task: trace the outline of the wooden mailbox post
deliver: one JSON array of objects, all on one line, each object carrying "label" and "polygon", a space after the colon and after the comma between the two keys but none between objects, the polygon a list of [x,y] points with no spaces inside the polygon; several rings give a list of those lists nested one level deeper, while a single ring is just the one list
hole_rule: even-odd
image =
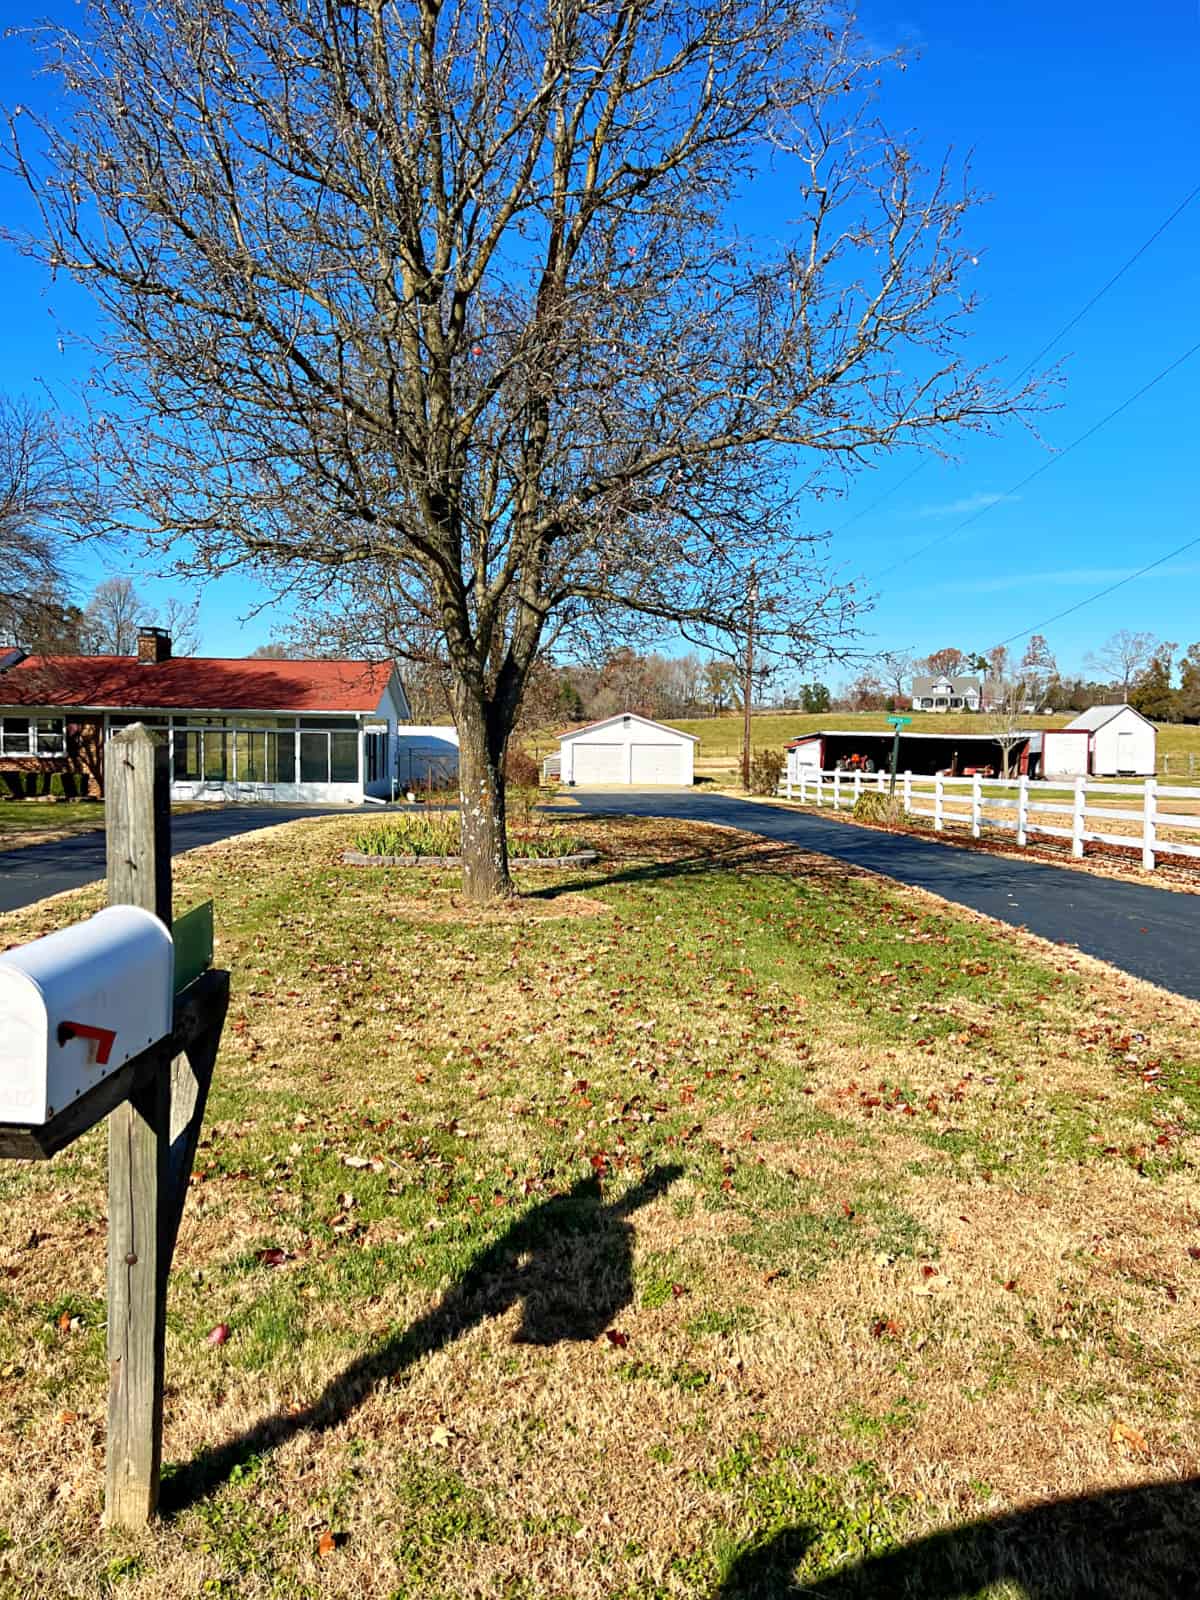
[{"label": "wooden mailbox post", "polygon": [[[228,1002],[229,974],[208,969],[212,908],[201,907],[175,926],[175,997],[171,1030],[38,1128],[0,1125],[0,1156],[48,1157],[109,1113],[109,1213],[107,1274],[109,1387],[105,1522],[128,1529],[144,1525],[156,1512],[160,1480],[167,1282]],[[139,724],[111,735],[105,757],[108,904],[141,907],[172,928],[172,899],[168,757],[166,746]]]}]

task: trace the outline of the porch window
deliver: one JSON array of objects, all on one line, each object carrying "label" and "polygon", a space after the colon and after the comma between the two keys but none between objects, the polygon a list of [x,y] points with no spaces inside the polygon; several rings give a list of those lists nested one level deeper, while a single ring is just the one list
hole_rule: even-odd
[{"label": "porch window", "polygon": [[11,756],[19,755],[28,756],[31,752],[31,740],[32,724],[31,719],[20,717],[7,717],[0,720],[0,754]]},{"label": "porch window", "polygon": [[0,720],[0,755],[57,757],[65,754],[65,723],[62,717],[5,717]]},{"label": "porch window", "polygon": [[36,753],[41,756],[58,756],[65,753],[65,724],[63,718],[38,718],[36,724]]},{"label": "porch window", "polygon": [[358,728],[353,718],[327,719],[300,719],[300,751],[301,781],[307,783],[357,783],[360,777]]},{"label": "porch window", "polygon": [[216,725],[216,719],[208,719],[205,726],[176,725],[173,731],[174,777],[176,781],[194,781],[254,783],[293,783],[295,779],[295,735],[293,731],[269,731],[260,725],[223,727]]}]

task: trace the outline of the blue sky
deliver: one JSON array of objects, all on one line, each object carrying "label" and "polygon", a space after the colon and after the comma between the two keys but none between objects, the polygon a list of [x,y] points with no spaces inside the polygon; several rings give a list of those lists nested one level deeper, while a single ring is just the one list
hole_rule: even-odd
[{"label": "blue sky", "polygon": [[[1013,488],[1200,339],[1200,196],[1053,352],[1065,361],[1055,409],[1041,418],[1042,443],[1015,426],[996,439],[968,438],[954,463],[931,461],[906,483],[918,457],[893,457],[860,479],[846,499],[813,506],[812,527],[834,529],[835,559],[880,592],[868,627],[879,647],[983,647],[1040,622],[1200,532],[1200,352],[1104,429],[1022,489]],[[916,58],[885,89],[883,112],[892,127],[911,126],[929,160],[949,147],[971,159],[975,187],[992,197],[971,222],[983,308],[974,320],[971,358],[1002,361],[1014,375],[1200,182],[1200,3],[1154,0],[1134,10],[1111,3],[962,3],[868,0],[860,19],[871,39],[914,47]],[[4,289],[0,304],[6,391],[35,393],[43,386],[64,405],[87,376],[87,358],[69,336],[93,325],[86,297],[0,247]],[[1200,547],[1046,630],[1063,666],[1077,667],[1088,648],[1120,627],[1144,628],[1184,644],[1200,636]],[[263,595],[242,580],[206,585],[201,604],[203,646],[209,653],[244,653],[272,633],[270,614],[241,621]],[[22,39],[0,40],[0,100],[44,104]],[[9,222],[27,216],[27,197],[0,175],[0,208]],[[132,558],[126,565],[153,598],[179,587]],[[101,562],[89,555],[77,564],[81,583],[103,575]],[[48,0],[45,10],[76,21],[79,7]],[[945,535],[937,548],[911,559],[914,551]]]}]

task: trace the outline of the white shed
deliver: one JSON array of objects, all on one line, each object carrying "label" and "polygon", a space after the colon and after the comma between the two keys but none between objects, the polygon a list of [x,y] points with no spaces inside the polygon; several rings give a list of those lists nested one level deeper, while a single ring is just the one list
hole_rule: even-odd
[{"label": "white shed", "polygon": [[691,786],[694,781],[694,754],[698,738],[631,712],[613,716],[560,736],[561,782],[571,785]]},{"label": "white shed", "polygon": [[[1045,735],[1045,756],[1043,770],[1046,776],[1075,772],[1085,772],[1097,776],[1154,776],[1157,766],[1156,729],[1150,721],[1128,704],[1092,707],[1075,718],[1063,730],[1048,730]],[[1086,738],[1086,762],[1081,750]]]},{"label": "white shed", "polygon": [[418,788],[430,782],[439,787],[450,785],[457,778],[459,758],[459,739],[457,729],[452,725],[407,725],[399,725],[396,731],[396,777],[400,788]]}]

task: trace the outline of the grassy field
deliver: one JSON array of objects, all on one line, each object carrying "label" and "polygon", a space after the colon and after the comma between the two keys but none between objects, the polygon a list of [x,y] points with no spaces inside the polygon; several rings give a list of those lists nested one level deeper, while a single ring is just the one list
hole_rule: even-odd
[{"label": "grassy field", "polygon": [[[887,713],[828,713],[817,715],[790,713],[756,715],[752,719],[752,748],[783,748],[788,741],[806,733],[829,729],[853,729],[887,731]],[[740,715],[675,721],[671,725],[700,738],[696,764],[698,774],[718,777],[723,771],[731,771],[740,757],[744,726]],[[1160,773],[1164,770],[1163,757],[1170,756],[1170,775],[1179,781],[1187,781],[1186,765],[1189,754],[1195,757],[1195,779],[1200,784],[1200,725],[1162,724],[1157,731]],[[987,719],[976,716],[927,713],[914,713],[911,731],[954,732],[986,732]],[[1031,727],[1051,728],[1064,726],[1071,718],[1066,714],[1029,719]]]},{"label": "grassy field", "polygon": [[[105,1394],[103,1141],[99,1130],[47,1165],[3,1165],[0,1270],[0,1594],[15,1596],[389,1597],[396,1600],[765,1600],[774,1596],[1142,1600],[1187,1594],[1197,1561],[1200,1315],[1200,1013],[1196,1008],[833,863],[717,830],[632,820],[585,825],[606,859],[596,869],[552,872],[511,907],[464,912],[452,876],[340,865],[356,820],[334,817],[231,842],[177,862],[177,906],[216,895],[220,960],[233,970],[235,995],[172,1278],[167,1357],[165,1520],[144,1536],[116,1537],[100,1530]],[[32,936],[97,904],[95,889],[0,919],[0,944]]]}]

